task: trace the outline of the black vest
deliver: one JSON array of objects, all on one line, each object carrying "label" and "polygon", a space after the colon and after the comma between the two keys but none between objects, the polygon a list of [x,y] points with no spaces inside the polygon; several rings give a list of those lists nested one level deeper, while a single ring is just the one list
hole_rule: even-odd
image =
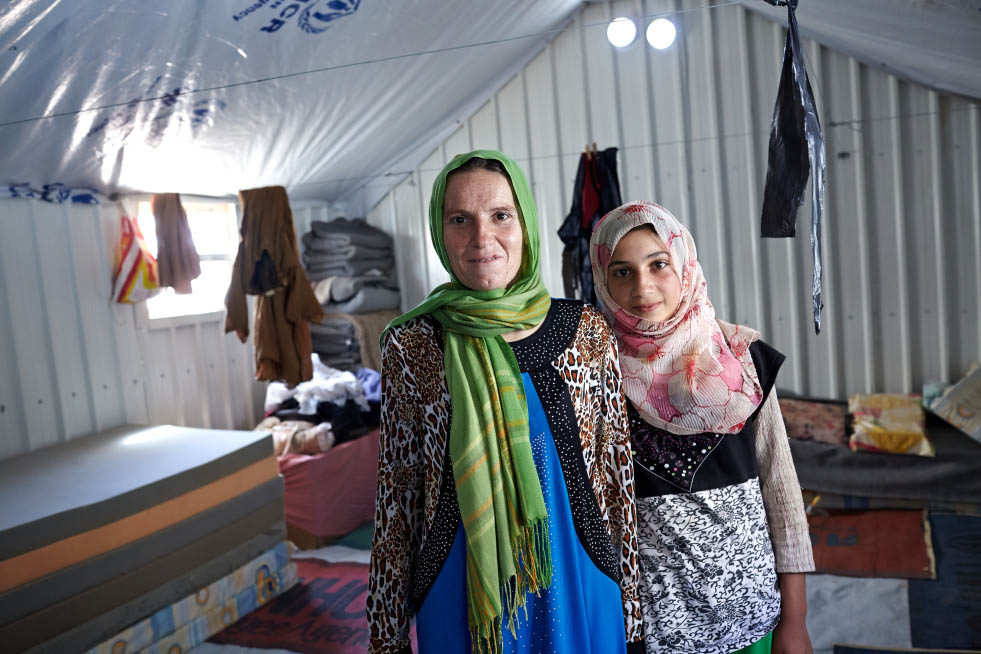
[{"label": "black vest", "polygon": [[783,354],[759,339],[749,347],[763,393],[763,400],[738,434],[705,433],[692,435],[676,434],[654,427],[645,421],[628,400],[628,410],[632,447],[634,453],[636,493],[639,498],[708,490],[739,484],[758,475],[755,454],[754,426],[757,416],[773,387],[777,373],[785,358]]}]

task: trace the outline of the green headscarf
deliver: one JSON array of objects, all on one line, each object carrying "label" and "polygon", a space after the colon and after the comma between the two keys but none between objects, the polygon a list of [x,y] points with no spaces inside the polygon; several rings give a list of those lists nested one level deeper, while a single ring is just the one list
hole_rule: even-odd
[{"label": "green headscarf", "polygon": [[[497,151],[479,150],[454,157],[434,182],[429,213],[432,243],[452,281],[436,288],[423,303],[392,322],[384,331],[423,314],[430,314],[443,325],[445,367],[451,402],[450,450],[458,500],[467,542],[467,582],[470,630],[474,651],[500,651],[502,616],[506,610],[513,632],[517,609],[524,605],[526,591],[537,592],[551,584],[552,565],[545,504],[530,445],[528,411],[521,376],[514,354],[501,334],[538,326],[549,310],[551,300],[539,274],[539,240],[537,214],[531,192],[523,172],[511,159]],[[443,203],[448,175],[474,157],[500,161],[507,172],[524,228],[520,277],[507,288],[478,292],[464,286],[453,273],[443,240]]]}]

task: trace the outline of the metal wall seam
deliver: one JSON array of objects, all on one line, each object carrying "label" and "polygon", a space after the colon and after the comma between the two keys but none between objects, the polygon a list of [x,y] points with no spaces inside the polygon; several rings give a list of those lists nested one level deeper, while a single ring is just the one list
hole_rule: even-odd
[{"label": "metal wall seam", "polygon": [[201,408],[201,425],[205,428],[212,428],[211,410],[212,394],[213,390],[211,386],[208,382],[208,374],[206,368],[207,358],[204,351],[201,330],[202,322],[195,322],[193,325],[194,337],[194,345],[197,361],[202,362],[195,371],[197,376],[199,392],[199,397],[202,397]]},{"label": "metal wall seam", "polygon": [[[976,316],[981,314],[981,108],[976,104],[970,112],[969,133],[973,136],[969,140],[973,164],[966,173],[966,178],[974,189],[970,196],[973,201],[975,219],[973,223],[975,229],[973,241],[974,245],[975,279],[974,311]],[[977,331],[977,343],[976,360],[981,363],[981,318],[976,321]]]},{"label": "metal wall seam", "polygon": [[[47,261],[40,248],[38,229],[50,218],[39,219],[36,214],[37,204],[31,203],[31,247],[37,267],[36,273],[41,293],[38,303],[41,313],[41,323],[35,327],[48,344],[45,353],[44,365],[48,368],[51,387],[49,411],[53,411],[57,422],[60,426],[58,441],[65,442],[71,429],[67,421],[62,383],[56,367],[56,352],[60,344],[53,338],[50,302],[56,301],[55,293],[64,293],[64,285],[51,284],[48,280],[50,267],[41,263]],[[55,215],[65,212],[54,211],[46,212]]]},{"label": "metal wall seam", "polygon": [[948,318],[945,278],[944,271],[946,259],[945,252],[945,236],[943,228],[944,204],[944,195],[940,177],[943,169],[939,149],[942,138],[940,123],[938,94],[933,91],[927,91],[931,113],[928,119],[931,137],[929,144],[930,168],[930,181],[932,189],[932,220],[935,236],[935,248],[933,254],[933,267],[937,280],[937,309],[935,318],[937,330],[937,342],[939,353],[938,372],[940,379],[950,379],[949,367],[950,355],[948,338],[945,322]]},{"label": "metal wall seam", "polygon": [[[896,206],[895,223],[896,255],[898,264],[897,277],[899,290],[898,297],[898,319],[901,335],[900,348],[902,379],[909,380],[912,371],[910,322],[911,318],[909,307],[909,284],[907,272],[904,263],[908,260],[906,250],[906,217],[903,209],[904,205],[903,190],[907,183],[905,176],[906,168],[903,164],[902,151],[902,126],[899,118],[891,121],[892,133],[892,157],[894,172],[892,183]],[[890,76],[887,81],[889,107],[893,116],[900,116],[901,106],[899,92],[899,80]],[[902,390],[908,391],[910,387],[908,381],[902,383]]]},{"label": "metal wall seam", "polygon": [[[16,341],[14,337],[14,310],[0,311],[0,350],[4,355],[4,360],[9,362],[4,375],[0,375],[0,427],[4,427],[0,444],[0,456],[5,458],[32,448],[25,409],[26,399],[24,388],[19,375]],[[11,286],[19,279],[15,271],[4,269],[4,257],[2,256],[7,238],[2,238],[0,242],[0,299],[5,307],[12,307],[11,298]],[[8,217],[0,217],[0,228],[4,221],[12,219]]]},{"label": "metal wall seam", "polygon": [[[856,193],[855,220],[861,254],[859,261],[860,279],[860,301],[863,313],[859,316],[862,333],[864,383],[859,389],[853,384],[852,389],[866,393],[872,392],[874,388],[874,349],[872,333],[873,322],[871,318],[872,310],[871,289],[870,252],[872,242],[868,235],[867,224],[869,220],[867,197],[864,193]],[[861,104],[860,71],[858,61],[848,57],[847,64],[848,83],[850,94],[850,112],[854,117],[861,114]],[[857,151],[853,157],[855,161],[855,184],[858,189],[865,189],[867,183],[864,163],[866,154],[861,136],[854,139]]]}]

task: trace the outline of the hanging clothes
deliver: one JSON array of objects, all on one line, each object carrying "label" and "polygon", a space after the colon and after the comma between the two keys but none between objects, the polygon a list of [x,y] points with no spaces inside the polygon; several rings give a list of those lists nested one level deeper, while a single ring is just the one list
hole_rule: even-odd
[{"label": "hanging clothes", "polygon": [[178,294],[191,294],[191,281],[201,275],[199,256],[195,248],[185,211],[176,192],[167,194],[153,194],[151,201],[151,208],[155,221],[158,248],[157,255],[159,282],[161,287],[172,286]]},{"label": "hanging clothes", "polygon": [[809,174],[813,174],[812,181],[812,216],[810,233],[813,263],[811,292],[815,334],[821,330],[821,314],[823,307],[821,233],[825,171],[825,158],[823,136],[815,102],[806,71],[803,47],[801,43],[795,12],[798,0],[765,0],[774,5],[786,5],[788,9],[788,28],[782,72],[771,125],[767,175],[764,193],[761,227],[761,237],[794,237],[797,211],[801,204]]},{"label": "hanging clothes", "polygon": [[241,238],[226,299],[226,333],[234,330],[244,344],[249,332],[246,294],[257,295],[255,327],[256,380],[280,380],[291,386],[310,379],[313,373],[311,358],[312,346],[309,322],[322,320],[323,311],[299,262],[297,241],[286,190],[279,186],[241,191],[239,195],[242,212]]},{"label": "hanging clothes", "polygon": [[578,298],[590,304],[596,304],[596,300],[589,257],[589,243],[594,225],[604,214],[622,204],[617,169],[617,148],[608,148],[600,152],[582,152],[574,186],[571,210],[559,230],[558,235],[565,245],[562,255],[562,271],[565,296],[571,298]]}]

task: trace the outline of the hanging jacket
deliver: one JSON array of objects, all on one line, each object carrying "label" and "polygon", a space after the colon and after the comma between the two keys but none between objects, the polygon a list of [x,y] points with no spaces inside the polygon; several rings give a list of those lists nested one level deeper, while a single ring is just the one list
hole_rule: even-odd
[{"label": "hanging jacket", "polygon": [[590,304],[596,305],[597,299],[594,290],[589,254],[589,240],[596,222],[604,215],[622,203],[617,168],[617,148],[608,148],[591,156],[584,152],[581,156],[574,186],[571,210],[557,233],[564,244],[562,256],[562,271],[565,295],[570,298],[578,298]]},{"label": "hanging jacket", "polygon": [[291,387],[312,377],[310,320],[319,321],[323,313],[299,261],[296,235],[286,191],[281,186],[240,191],[239,195],[242,211],[241,238],[226,299],[226,333],[234,330],[244,343],[249,333],[246,294],[257,295],[255,319],[255,336],[256,380],[281,380]]}]

